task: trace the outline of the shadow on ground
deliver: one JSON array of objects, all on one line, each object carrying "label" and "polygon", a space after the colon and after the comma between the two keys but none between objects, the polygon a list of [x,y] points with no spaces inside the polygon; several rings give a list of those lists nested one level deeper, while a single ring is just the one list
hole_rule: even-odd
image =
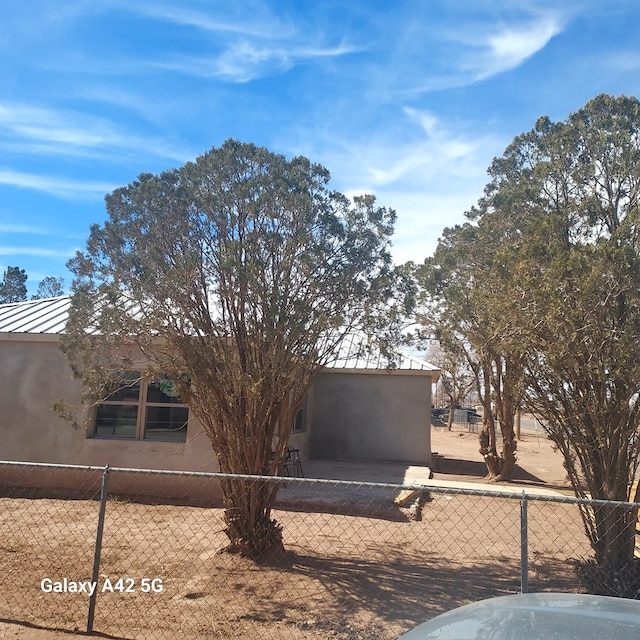
[{"label": "shadow on ground", "polygon": [[[305,584],[316,583],[317,589],[307,589],[303,603],[290,602],[284,609],[276,594],[254,593],[248,618],[263,621],[286,618],[294,624],[309,617],[309,612],[313,610],[313,619],[338,627],[341,619],[356,625],[367,619],[372,624],[381,624],[385,630],[380,637],[395,637],[394,633],[404,631],[443,612],[473,601],[520,592],[519,562],[508,558],[495,558],[493,562],[459,563],[434,555],[411,558],[400,556],[369,560],[294,554],[290,557],[291,565],[285,570],[293,583],[301,579]],[[553,588],[560,590],[576,590],[575,578],[567,567],[558,572]]]},{"label": "shadow on ground", "polygon": [[[68,629],[39,625],[19,620],[0,618],[0,623],[15,625],[16,628],[11,630],[12,637],[19,637],[19,633],[16,629],[23,629],[32,632],[27,637],[36,640],[41,638],[44,640],[49,638],[56,637],[73,639],[90,637],[103,638],[111,640],[127,640],[125,636],[116,636],[94,631],[90,635],[83,631],[77,630],[73,631]],[[5,634],[1,634],[0,638],[4,638]]]},{"label": "shadow on ground", "polygon": [[[447,457],[439,456],[435,468],[434,478],[437,482],[438,479],[446,480],[448,476],[453,476],[457,479],[464,476],[466,480],[474,478],[481,480],[486,479],[487,469],[485,462],[465,460]],[[538,486],[567,493],[571,493],[571,489],[564,485],[550,483],[539,477],[523,469],[516,462],[511,481],[507,484],[521,484],[527,486]],[[496,488],[500,487],[498,482]]]}]

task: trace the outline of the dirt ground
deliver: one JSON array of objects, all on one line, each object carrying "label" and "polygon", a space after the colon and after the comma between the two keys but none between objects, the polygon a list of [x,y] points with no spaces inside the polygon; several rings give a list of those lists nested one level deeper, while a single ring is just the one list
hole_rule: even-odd
[{"label": "dirt ground", "polygon": [[[254,562],[219,552],[225,543],[220,510],[166,505],[144,505],[115,500],[108,502],[100,581],[128,576],[136,581],[137,593],[99,593],[94,628],[105,638],[286,638],[352,640],[388,640],[438,613],[473,600],[516,592],[519,587],[519,501],[471,496],[434,495],[424,507],[421,519],[414,520],[385,496],[371,494],[370,505],[387,504],[387,512],[355,513],[348,508],[319,508],[316,513],[283,505],[273,514],[284,527],[287,553],[274,564]],[[41,578],[89,579],[95,531],[96,502],[0,498],[0,639],[56,640],[87,637],[76,632],[85,628],[87,598],[83,595],[42,593]],[[576,589],[567,554],[578,557],[589,552],[577,515],[558,504],[532,504],[529,517],[531,566],[531,582],[543,589]],[[485,469],[479,454],[477,435],[455,426],[451,433],[442,427],[432,428],[432,450],[437,453],[433,479],[483,484]],[[512,486],[544,488],[571,494],[561,458],[541,432],[526,431],[518,445],[518,465]],[[140,593],[142,577],[163,579],[163,593]],[[287,487],[282,492],[290,501],[295,492]]]},{"label": "dirt ground", "polygon": [[[541,429],[523,429],[516,451],[517,464],[511,484],[526,487],[543,487],[572,495],[574,495],[564,467],[562,455],[557,451]],[[478,434],[469,433],[468,429],[454,424],[451,432],[444,427],[432,427],[431,440],[432,450],[435,454],[433,468],[435,479],[469,482],[484,482],[486,468],[479,453]]]}]

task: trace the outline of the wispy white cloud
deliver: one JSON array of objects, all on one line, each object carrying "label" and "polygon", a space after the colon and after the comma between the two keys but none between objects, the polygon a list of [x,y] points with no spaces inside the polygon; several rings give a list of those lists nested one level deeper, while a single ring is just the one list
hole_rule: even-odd
[{"label": "wispy white cloud", "polygon": [[404,73],[400,78],[408,77],[412,83],[404,83],[402,79],[394,81],[395,93],[410,95],[467,86],[517,68],[546,47],[553,38],[563,32],[573,16],[569,5],[556,8],[540,8],[533,5],[518,7],[517,15],[503,16],[499,11],[486,13],[481,19],[472,19],[461,15],[454,25],[448,24],[440,25],[437,32],[429,26],[415,34],[415,38],[421,37],[430,43],[430,61],[423,61],[422,69],[406,61]]},{"label": "wispy white cloud", "polygon": [[[94,147],[108,144],[112,137],[109,133],[107,123],[96,118],[90,118],[84,117],[80,114],[67,114],[21,104],[17,105],[0,104],[0,129],[11,136],[80,147]],[[84,126],[77,124],[79,120],[85,120]]]},{"label": "wispy white cloud", "polygon": [[40,257],[65,258],[73,256],[78,249],[79,248],[63,249],[53,249],[41,247],[17,246],[0,246],[0,256],[27,256]]},{"label": "wispy white cloud", "polygon": [[562,31],[564,26],[564,20],[554,14],[550,14],[516,25],[508,25],[493,33],[487,33],[483,42],[478,43],[480,48],[484,50],[477,63],[472,65],[475,69],[477,79],[483,79],[504,71],[514,69],[547,45],[551,39]]},{"label": "wispy white cloud", "polygon": [[[182,95],[163,95],[162,100],[157,100],[155,96],[142,91],[136,86],[126,90],[122,83],[117,81],[110,83],[99,77],[91,85],[85,84],[74,88],[71,98],[108,106],[107,108],[114,107],[122,113],[134,114],[146,122],[163,124],[172,118],[184,105]],[[176,150],[171,153],[176,156],[182,155],[181,150]]]},{"label": "wispy white cloud", "polygon": [[468,122],[448,121],[425,109],[404,108],[402,124],[387,132],[380,131],[370,136],[340,141],[314,130],[304,143],[298,142],[296,152],[311,155],[331,168],[336,188],[351,196],[367,193],[375,194],[380,204],[395,209],[398,215],[392,252],[395,262],[422,261],[434,251],[437,237],[444,227],[462,222],[466,211],[478,200],[488,179],[486,170],[493,157],[501,153],[507,142],[503,137],[480,129]]},{"label": "wispy white cloud", "polygon": [[247,40],[243,40],[229,45],[220,55],[204,56],[178,56],[169,60],[150,63],[152,66],[185,74],[206,78],[218,78],[236,83],[244,83],[265,75],[286,71],[301,63],[306,63],[325,58],[344,56],[362,50],[357,47],[344,44],[331,47],[315,47],[292,44],[275,46],[256,44]]},{"label": "wispy white cloud", "polygon": [[[129,10],[151,19],[168,22],[173,25],[192,28],[198,39],[200,50],[206,52],[197,54],[181,54],[177,50],[155,61],[144,63],[155,67],[204,78],[217,78],[236,83],[247,82],[261,76],[286,71],[299,64],[347,55],[362,48],[345,42],[341,27],[306,22],[301,13],[294,17],[293,13],[279,10],[280,6],[258,1],[243,3],[242,8],[231,3],[217,5],[214,10],[198,10],[188,6],[158,2],[147,3],[143,2],[131,3]],[[326,33],[333,33],[332,42],[327,42]]]},{"label": "wispy white cloud", "polygon": [[13,234],[38,235],[43,235],[47,236],[59,234],[59,230],[52,230],[54,229],[39,226],[31,225],[14,224],[0,223],[0,233]]},{"label": "wispy white cloud", "polygon": [[70,179],[65,177],[54,177],[14,171],[0,168],[0,184],[29,189],[47,193],[61,198],[74,199],[91,199],[102,196],[113,190],[118,186],[104,182],[86,181]]},{"label": "wispy white cloud", "polygon": [[394,153],[388,154],[386,149],[384,158],[373,156],[369,163],[368,172],[373,188],[394,183],[405,178],[415,177],[418,181],[425,180],[426,176],[442,175],[448,177],[462,174],[476,173],[476,168],[471,169],[469,161],[476,156],[481,141],[453,132],[434,115],[427,111],[405,107],[404,112],[410,121],[422,130],[422,136],[415,141],[404,145]]},{"label": "wispy white cloud", "polygon": [[177,150],[164,140],[139,136],[114,125],[109,120],[75,111],[54,110],[25,104],[0,103],[0,145],[17,153],[48,154],[91,157],[130,157],[136,154],[153,155],[174,160],[184,161],[192,155],[181,150]]},{"label": "wispy white cloud", "polygon": [[488,142],[492,148],[496,141],[489,142],[490,136],[486,134],[471,134],[463,129],[458,131],[449,123],[444,122],[429,111],[406,107],[402,110],[406,118],[404,132],[397,131],[388,138],[375,136],[362,148],[356,143],[353,151],[360,157],[349,173],[353,176],[355,170],[363,186],[373,189],[401,184],[414,186],[422,191],[425,185],[440,191],[461,176],[467,178],[486,175],[485,151]]},{"label": "wispy white cloud", "polygon": [[130,10],[153,19],[165,21],[178,25],[186,26],[214,33],[230,34],[263,38],[284,37],[292,34],[293,30],[291,25],[262,10],[259,19],[256,19],[255,11],[245,11],[234,20],[232,16],[224,17],[212,16],[210,12],[206,13],[174,4],[167,5],[159,3],[147,4],[143,2],[136,2],[129,5]]}]

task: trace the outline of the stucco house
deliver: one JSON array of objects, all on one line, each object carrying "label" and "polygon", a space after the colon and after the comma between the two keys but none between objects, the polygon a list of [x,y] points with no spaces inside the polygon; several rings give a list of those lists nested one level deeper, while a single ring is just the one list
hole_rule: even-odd
[{"label": "stucco house", "polygon": [[[188,471],[217,471],[216,460],[207,438],[198,422],[161,381],[151,381],[130,388],[124,396],[116,397],[93,410],[88,429],[78,429],[55,413],[51,406],[60,399],[80,404],[81,390],[58,346],[59,337],[64,332],[70,301],[68,296],[0,305],[0,460],[21,461]],[[431,465],[430,437],[431,384],[437,380],[439,370],[428,363],[409,356],[401,356],[398,367],[390,371],[381,357],[362,357],[347,343],[334,363],[320,372],[297,419],[289,443],[290,448],[299,450],[302,459],[331,459],[369,461],[391,461]],[[4,479],[0,470],[0,487]]]}]

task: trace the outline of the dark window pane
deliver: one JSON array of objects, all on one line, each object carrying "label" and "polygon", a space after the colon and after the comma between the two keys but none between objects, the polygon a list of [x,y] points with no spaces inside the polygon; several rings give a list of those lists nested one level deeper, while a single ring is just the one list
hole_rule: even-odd
[{"label": "dark window pane", "polygon": [[168,377],[163,377],[153,381],[148,385],[147,396],[147,402],[152,403],[183,404],[177,393],[174,383]]},{"label": "dark window pane", "polygon": [[306,431],[306,426],[305,413],[304,408],[302,408],[297,411],[294,421],[293,430],[294,433]]},{"label": "dark window pane", "polygon": [[165,440],[170,441],[186,442],[187,425],[188,417],[188,408],[184,407],[167,406],[161,407],[148,406],[146,410],[145,432],[144,435],[145,439]]},{"label": "dark window pane", "polygon": [[139,402],[140,386],[140,374],[137,372],[118,372],[108,386],[106,392],[108,395],[106,399],[110,401],[135,402]]},{"label": "dark window pane", "polygon": [[129,405],[112,405],[105,404],[97,406],[95,436],[110,436],[131,438],[135,438],[137,434],[137,406]]}]

